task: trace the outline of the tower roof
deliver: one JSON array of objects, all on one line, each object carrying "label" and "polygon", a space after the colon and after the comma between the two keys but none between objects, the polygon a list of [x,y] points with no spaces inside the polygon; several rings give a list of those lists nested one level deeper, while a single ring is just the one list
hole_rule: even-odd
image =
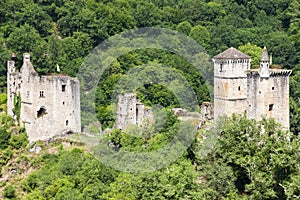
[{"label": "tower roof", "polygon": [[265,45],[262,51],[261,61],[268,61],[268,54],[266,46]]},{"label": "tower roof", "polygon": [[232,47],[219,54],[215,56],[214,55],[214,59],[250,59],[251,57],[243,53],[235,48]]}]

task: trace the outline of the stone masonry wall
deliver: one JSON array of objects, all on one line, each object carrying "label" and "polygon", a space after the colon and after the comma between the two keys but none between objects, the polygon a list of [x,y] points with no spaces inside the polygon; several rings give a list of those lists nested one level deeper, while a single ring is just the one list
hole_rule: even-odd
[{"label": "stone masonry wall", "polygon": [[[24,63],[19,73],[14,71],[17,75],[12,74],[11,70],[8,70],[8,85],[10,88],[8,91],[8,113],[13,116],[13,96],[20,94],[21,98],[21,104],[20,123],[24,124],[30,141],[42,140],[46,140],[58,135],[68,132],[81,132],[80,109],[80,93],[79,82],[76,78],[72,78],[68,76],[59,75],[39,76],[35,71],[30,61],[29,54],[24,54]],[[16,82],[16,75],[21,80],[21,84],[17,88],[13,88],[14,82]]]}]

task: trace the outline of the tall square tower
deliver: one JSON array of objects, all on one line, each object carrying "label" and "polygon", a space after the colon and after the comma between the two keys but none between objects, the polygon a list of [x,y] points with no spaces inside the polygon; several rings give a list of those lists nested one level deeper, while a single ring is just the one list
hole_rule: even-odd
[{"label": "tall square tower", "polygon": [[231,115],[232,113],[236,113],[241,114],[246,111],[247,107],[247,76],[246,71],[250,69],[250,64],[251,60],[250,56],[243,53],[232,47],[217,55],[213,58],[214,66],[214,117],[216,120],[219,116],[226,115]]}]

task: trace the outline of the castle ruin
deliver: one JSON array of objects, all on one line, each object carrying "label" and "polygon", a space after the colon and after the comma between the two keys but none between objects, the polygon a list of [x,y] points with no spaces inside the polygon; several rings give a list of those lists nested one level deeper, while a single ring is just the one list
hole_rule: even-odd
[{"label": "castle ruin", "polygon": [[7,62],[7,100],[8,114],[25,127],[30,141],[44,140],[52,138],[54,136],[72,132],[73,133],[81,131],[80,106],[80,91],[79,80],[65,75],[55,75],[39,76],[37,72],[35,71],[31,62],[29,53],[25,53],[23,56],[23,64],[19,72],[16,71],[15,61],[11,60]]},{"label": "castle ruin", "polygon": [[270,68],[271,60],[269,62],[268,53],[265,46],[263,50],[259,69],[250,69],[251,57],[245,54],[232,47],[213,57],[214,67],[214,119],[216,120],[221,116],[225,115],[229,116],[234,113],[241,114],[246,113],[249,119],[261,120],[262,115],[268,118],[273,118],[287,129],[289,129],[289,77],[292,70],[276,69]]},{"label": "castle ruin", "polygon": [[134,93],[127,93],[118,96],[116,123],[115,124],[115,128],[121,129],[121,130],[125,128],[129,125],[141,125],[145,123],[146,124],[153,124],[154,119],[152,111],[153,110],[149,108],[145,108],[144,104],[143,104],[139,101]]}]

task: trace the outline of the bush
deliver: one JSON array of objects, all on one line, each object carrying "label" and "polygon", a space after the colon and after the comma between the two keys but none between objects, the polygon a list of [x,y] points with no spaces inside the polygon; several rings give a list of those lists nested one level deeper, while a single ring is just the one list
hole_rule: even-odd
[{"label": "bush", "polygon": [[0,129],[0,149],[4,149],[8,146],[8,142],[10,138],[10,133],[5,129],[7,128],[3,127]]},{"label": "bush", "polygon": [[6,164],[9,159],[11,159],[11,158],[13,154],[13,153],[9,148],[1,151],[0,152],[0,158],[1,156],[0,162],[0,166],[2,166]]},{"label": "bush", "polygon": [[5,104],[7,101],[7,95],[4,93],[0,93],[0,105]]},{"label": "bush", "polygon": [[12,134],[10,140],[9,138],[9,142],[10,146],[11,146],[16,149],[20,149],[22,147],[26,147],[26,146],[28,143],[28,138],[26,133],[22,133],[20,134]]},{"label": "bush", "polygon": [[5,187],[3,193],[3,195],[5,198],[12,199],[16,197],[16,191],[14,187],[10,185],[9,185]]}]

